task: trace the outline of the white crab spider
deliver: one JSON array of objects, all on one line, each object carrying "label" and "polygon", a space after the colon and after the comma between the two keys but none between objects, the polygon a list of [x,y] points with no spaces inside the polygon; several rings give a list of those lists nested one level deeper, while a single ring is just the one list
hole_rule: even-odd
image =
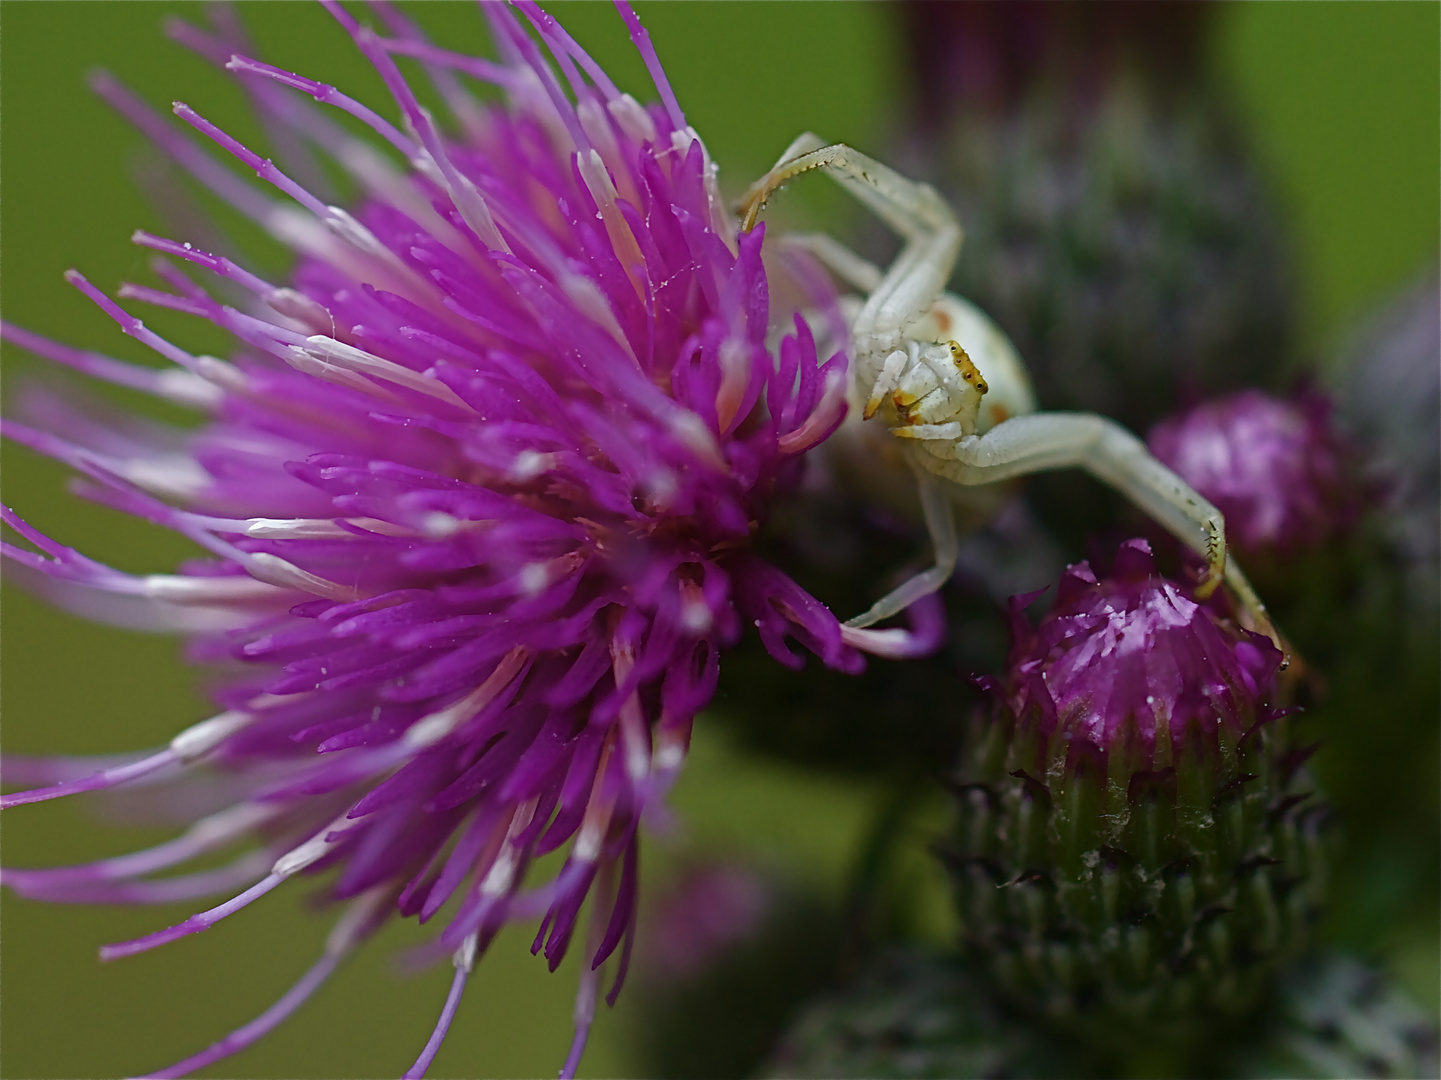
[{"label": "white crab spider", "polygon": [[838,276],[867,295],[851,320],[852,413],[880,420],[895,439],[873,448],[878,456],[901,455],[918,479],[921,506],[934,549],[935,565],[900,585],[847,625],[867,628],[942,587],[954,571],[958,547],[950,485],[987,485],[1035,472],[1078,466],[1119,491],[1206,560],[1206,571],[1195,593],[1205,598],[1224,580],[1234,592],[1254,628],[1277,638],[1264,608],[1226,548],[1223,515],[1148,451],[1143,443],[1120,425],[1096,413],[1036,412],[1028,375],[1004,333],[972,304],[944,291],[964,235],[954,212],[930,185],[913,181],[843,144],[829,144],[808,132],[795,140],[770,171],[752,186],[741,203],[742,229],[752,229],[770,194],[796,176],[817,169],[829,172],[903,239],[903,249],[885,272],[823,235],[800,240]]}]

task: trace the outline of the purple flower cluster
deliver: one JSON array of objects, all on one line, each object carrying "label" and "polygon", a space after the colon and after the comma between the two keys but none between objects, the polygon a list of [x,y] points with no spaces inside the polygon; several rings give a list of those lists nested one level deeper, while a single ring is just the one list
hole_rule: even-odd
[{"label": "purple flower cluster", "polygon": [[1241,554],[1284,553],[1318,545],[1352,524],[1360,506],[1355,467],[1348,467],[1347,450],[1332,424],[1330,401],[1316,391],[1286,401],[1252,388],[1206,402],[1156,425],[1147,437],[1150,451],[1219,508],[1226,517],[1228,540]]},{"label": "purple flower cluster", "polygon": [[1211,738],[1223,724],[1235,735],[1243,734],[1262,716],[1261,702],[1282,662],[1281,652],[1264,636],[1232,629],[1187,595],[1179,585],[1157,575],[1147,541],[1134,539],[1120,545],[1111,574],[1099,581],[1086,562],[1069,567],[1059,583],[1055,607],[1033,628],[1020,612],[1037,594],[1013,600],[1013,648],[1005,688],[992,683],[1015,716],[1037,713],[1043,740],[1060,733],[1104,751],[1122,747],[1135,734],[1142,761],[1140,768],[1169,766],[1170,748],[1179,745],[1192,722]]},{"label": "purple flower cluster", "polygon": [[[108,623],[191,633],[193,655],[222,671],[219,714],[187,729],[160,751],[100,769],[92,760],[8,760],[7,779],[51,785],[2,797],[4,807],[128,783],[179,786],[220,799],[184,836],[147,851],[77,867],[3,871],[8,886],[33,898],[137,903],[239,893],[167,930],[102,950],[123,957],[204,929],[298,874],[330,873],[329,894],[350,903],[318,964],[269,1012],[206,1051],[151,1076],[182,1075],[243,1048],[290,1013],[392,912],[425,920],[449,910],[431,955],[453,955],[457,975],[436,1031],[408,1075],[422,1075],[439,1047],[475,958],[506,922],[540,918],[533,949],[558,966],[592,897],[570,1074],[585,1044],[601,964],[618,951],[620,989],[636,923],[638,825],[683,764],[693,719],[715,692],[719,656],[750,622],[779,662],[800,666],[797,643],[840,671],[858,671],[862,648],[895,653],[897,633],[846,631],[824,606],[748,550],[769,498],[798,478],[801,455],[832,433],[845,412],[846,356],[820,360],[811,328],[798,312],[771,309],[761,230],[737,236],[704,146],[685,120],[636,15],[620,8],[663,101],[647,108],[619,90],[561,27],[532,3],[515,4],[529,28],[504,8],[486,4],[499,62],[442,50],[385,4],[386,38],[328,5],[391,90],[400,126],[337,90],[246,57],[232,33],[174,25],[176,38],[236,73],[277,131],[342,167],[365,195],[353,213],[334,206],[181,103],[174,114],[271,186],[268,194],[244,183],[106,76],[96,88],[196,180],[299,253],[291,281],[277,286],[193,244],[137,232],[167,289],[127,284],[119,296],[186,313],[227,331],[237,344],[230,360],[193,354],[158,335],[72,270],[67,279],[172,367],[137,367],[5,325],[5,338],[59,364],[204,412],[197,430],[164,430],[117,416],[100,424],[63,395],[36,393],[6,436],[76,469],[88,496],[188,537],[212,555],[173,574],[126,575],[57,544],[6,509],[4,521],[30,545],[4,545],[14,575],[60,606]],[[399,72],[396,57],[417,60],[460,121],[464,135],[445,134]],[[167,877],[153,874],[247,839],[259,845],[220,869]],[[837,310],[820,277],[793,266],[790,294],[823,313]],[[523,888],[530,862],[564,847],[564,866],[550,882]],[[314,103],[338,109],[371,128],[395,155],[359,140]],[[501,88],[505,104],[481,105],[461,86],[464,77]]]}]

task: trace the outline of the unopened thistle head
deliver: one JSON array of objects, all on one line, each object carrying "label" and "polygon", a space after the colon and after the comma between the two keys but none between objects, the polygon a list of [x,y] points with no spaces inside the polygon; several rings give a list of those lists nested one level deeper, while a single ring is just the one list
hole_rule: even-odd
[{"label": "unopened thistle head", "polygon": [[[252,186],[106,76],[98,91],[202,185],[294,249],[300,259],[288,282],[274,284],[195,244],[137,232],[166,288],[124,285],[119,297],[188,313],[233,335],[229,359],[193,354],[160,336],[73,270],[67,280],[172,366],[139,368],[5,325],[6,339],[59,364],[199,410],[205,420],[194,430],[145,433],[122,417],[103,427],[56,395],[36,396],[7,436],[76,469],[89,496],[190,538],[211,555],[172,574],[122,574],[55,542],[4,511],[25,545],[6,544],[12,574],[58,605],[101,621],[193,634],[193,655],[224,668],[216,715],[186,729],[166,747],[115,767],[12,761],[10,778],[50,785],[4,796],[5,807],[130,783],[195,786],[216,770],[242,795],[168,845],[86,866],[4,872],[9,886],[30,897],[109,902],[232,896],[173,927],[102,951],[120,958],[204,929],[297,875],[325,874],[331,896],[349,903],[319,962],[273,1010],[211,1048],[152,1076],[181,1075],[241,1049],[286,1016],[386,917],[448,915],[432,954],[454,957],[456,976],[438,1027],[408,1075],[421,1075],[439,1047],[474,959],[508,921],[540,918],[533,949],[558,966],[592,897],[570,1073],[584,1045],[603,961],[619,953],[618,990],[635,929],[638,825],[681,768],[695,715],[713,696],[720,654],[751,624],[777,660],[798,667],[797,643],[837,669],[855,671],[872,636],[844,630],[825,607],[748,550],[769,498],[796,478],[802,457],[843,417],[846,356],[818,357],[811,328],[797,311],[771,308],[761,231],[739,235],[717,192],[715,168],[681,111],[636,16],[620,9],[662,99],[648,108],[620,91],[551,17],[520,1],[520,15],[486,4],[500,60],[463,56],[435,46],[384,4],[385,37],[330,8],[387,84],[398,125],[336,89],[248,58],[233,37],[176,24],[175,37],[238,75],[269,120],[345,169],[364,195],[350,211],[332,205],[182,103],[175,116],[264,182]],[[395,58],[417,59],[460,123],[445,131],[415,99]],[[155,877],[201,854],[247,840],[255,846],[223,870]],[[834,300],[798,266],[790,293],[821,312]],[[567,857],[554,879],[526,885],[531,860],[561,848]],[[479,105],[460,84],[467,78],[500,88],[503,103]],[[333,109],[359,120],[378,137],[369,144],[335,124]]]},{"label": "unopened thistle head", "polygon": [[1354,452],[1344,444],[1332,422],[1330,401],[1316,390],[1284,400],[1252,388],[1207,401],[1164,420],[1151,430],[1147,440],[1150,450],[1225,514],[1229,542],[1243,555],[1275,556],[1313,547],[1341,534],[1356,519],[1361,495]]},{"label": "unopened thistle head", "polygon": [[1320,813],[1301,767],[1309,750],[1299,747],[1270,699],[1281,655],[1268,639],[1233,628],[1187,594],[1186,587],[1157,575],[1145,541],[1123,543],[1111,574],[1099,580],[1085,562],[1070,568],[1060,582],[1054,608],[1033,627],[1015,608],[1013,653],[1005,676],[985,684],[995,693],[994,710],[976,718],[958,778],[958,818],[951,855],[964,948],[1004,998],[1091,1040],[1140,1037],[1157,1043],[1192,1036],[1201,1017],[1235,1016],[1252,1006],[1282,961],[1301,947],[1324,879],[1318,844]]}]

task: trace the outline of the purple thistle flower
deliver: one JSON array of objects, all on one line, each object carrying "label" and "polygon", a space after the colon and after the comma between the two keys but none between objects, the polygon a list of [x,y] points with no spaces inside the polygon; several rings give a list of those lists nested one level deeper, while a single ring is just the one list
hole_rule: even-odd
[{"label": "purple thistle flower", "polygon": [[1158,423],[1148,435],[1149,450],[1225,513],[1229,541],[1241,554],[1284,554],[1317,545],[1350,527],[1359,509],[1360,492],[1354,467],[1348,467],[1348,450],[1332,424],[1330,400],[1316,390],[1285,401],[1253,388],[1208,401]]},{"label": "purple thistle flower", "polygon": [[[769,499],[797,481],[803,453],[830,435],[844,415],[845,354],[820,361],[811,327],[797,310],[771,310],[762,231],[736,235],[703,143],[688,126],[634,12],[619,6],[663,102],[646,108],[618,90],[585,52],[534,3],[516,3],[555,63],[506,9],[485,5],[501,60],[465,57],[434,46],[391,7],[375,6],[392,36],[384,39],[327,4],[386,82],[403,121],[399,127],[340,91],[238,54],[234,38],[175,24],[173,36],[239,75],[278,141],[330,156],[366,194],[353,212],[332,205],[182,103],[174,114],[275,189],[246,185],[107,76],[95,88],[194,179],[300,254],[289,284],[275,285],[195,245],[136,232],[170,291],[125,284],[119,296],[191,314],[232,334],[232,359],[194,355],[156,334],[73,270],[66,279],[173,367],[139,368],[4,324],[4,338],[61,365],[206,413],[198,430],[168,430],[115,416],[102,423],[64,396],[34,393],[5,435],[80,472],[84,495],[188,537],[212,555],[171,574],[124,574],[57,543],[5,508],[3,520],[31,546],[3,545],[14,577],[59,606],[102,622],[191,634],[193,657],[222,670],[218,714],[186,729],[165,748],[102,768],[92,759],[8,759],[7,780],[50,785],[0,797],[6,807],[131,783],[240,793],[169,844],[83,866],[4,871],[5,884],[29,897],[95,902],[148,902],[236,894],[171,928],[102,949],[103,958],[127,956],[205,929],[297,875],[330,872],[329,896],[349,903],[317,964],[268,1012],[205,1051],[151,1076],[181,1076],[244,1048],[291,1013],[393,912],[425,921],[451,906],[427,956],[452,956],[457,972],[436,1030],[407,1075],[421,1076],[439,1049],[474,961],[507,922],[541,918],[533,946],[555,968],[568,952],[585,898],[592,900],[568,1076],[584,1048],[603,962],[619,954],[611,1002],[623,981],[635,931],[639,822],[670,786],[685,758],[693,719],[715,692],[719,656],[750,622],[779,662],[800,667],[797,643],[840,671],[859,671],[862,649],[897,656],[929,645],[903,631],[854,631],[748,547]],[[465,131],[449,136],[416,100],[393,57],[417,58]],[[834,298],[803,265],[775,265],[801,302],[838,320]],[[250,837],[259,845],[220,870],[150,876]],[[407,173],[303,97],[361,120],[406,161]],[[564,847],[564,866],[550,882],[524,888],[530,862]],[[459,84],[461,75],[500,87],[504,105],[478,105]],[[180,264],[216,278],[216,297]]]}]

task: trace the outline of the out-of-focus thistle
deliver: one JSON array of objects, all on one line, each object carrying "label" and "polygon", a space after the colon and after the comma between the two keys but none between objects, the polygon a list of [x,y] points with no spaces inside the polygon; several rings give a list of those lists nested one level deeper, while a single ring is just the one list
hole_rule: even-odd
[{"label": "out-of-focus thistle", "polygon": [[778,1077],[986,1078],[1111,1077],[1118,1075],[1212,1076],[1267,1080],[1301,1077],[1329,1080],[1437,1077],[1437,1025],[1386,977],[1351,958],[1329,953],[1306,957],[1283,974],[1263,1007],[1216,1033],[1218,1037],[1180,1057],[1168,1054],[1162,1035],[1149,1031],[1123,1065],[1075,1035],[1037,1024],[997,1000],[988,987],[955,956],[913,948],[882,954],[848,985],[811,1003],[780,1041],[763,1075]]},{"label": "out-of-focus thistle", "polygon": [[1255,1005],[1282,962],[1298,953],[1317,910],[1324,882],[1322,827],[1326,816],[1302,767],[1310,749],[1299,745],[1271,695],[1281,656],[1267,639],[1234,629],[1172,582],[1157,576],[1145,541],[1121,544],[1112,574],[1099,581],[1084,562],[1067,570],[1053,608],[1034,628],[1020,615],[1026,596],[1013,602],[1014,648],[1006,675],[990,683],[995,707],[975,716],[957,778],[957,820],[947,848],[962,925],[962,950],[1007,1002],[1094,1042],[1124,1045],[1135,1038],[1182,1045],[1218,1018],[1237,1017]]},{"label": "out-of-focus thistle", "polygon": [[803,1002],[828,989],[842,969],[848,946],[840,913],[814,886],[794,879],[782,870],[726,861],[692,866],[665,893],[650,893],[645,935],[635,956],[634,1036],[641,1074],[685,1080],[753,1076]]},{"label": "out-of-focus thistle", "polygon": [[656,903],[651,934],[640,961],[652,979],[662,985],[682,982],[704,971],[738,943],[756,934],[774,902],[772,885],[759,873],[741,865],[714,864],[697,867],[684,874]]},{"label": "out-of-focus thistle", "polygon": [[957,957],[912,949],[884,953],[847,987],[815,1001],[801,1014],[779,1043],[763,1075],[780,1078],[798,1077],[973,1078],[1084,1076],[1093,1072],[1085,1050],[1059,1042],[1012,1016]]},{"label": "out-of-focus thistle", "polygon": [[1441,593],[1441,520],[1436,511],[1441,502],[1441,370],[1436,361],[1441,352],[1441,282],[1433,268],[1360,326],[1344,350],[1331,381],[1338,418],[1364,450],[1371,476],[1380,491],[1379,526],[1405,571],[1407,607],[1428,622],[1434,633]]},{"label": "out-of-focus thistle", "polygon": [[1274,384],[1287,351],[1290,322],[1288,276],[1272,205],[1233,135],[1223,96],[1205,79],[1204,52],[1214,8],[1201,3],[913,3],[904,8],[917,79],[918,166],[958,209],[968,231],[953,286],[996,319],[1026,358],[1042,407],[1099,410],[1139,431],[1176,407],[1182,393]]},{"label": "out-of-focus thistle", "polygon": [[1149,449],[1225,513],[1228,543],[1245,564],[1305,662],[1293,674],[1310,671],[1313,690],[1324,686],[1327,670],[1338,655],[1355,648],[1351,639],[1362,620],[1361,607],[1380,625],[1395,621],[1388,605],[1394,603],[1400,576],[1389,569],[1396,561],[1382,543],[1376,511],[1387,481],[1366,475],[1361,446],[1337,427],[1331,398],[1311,385],[1283,398],[1253,388],[1211,398],[1160,421],[1147,435]]},{"label": "out-of-focus thistle", "polygon": [[1438,1076],[1438,1036],[1435,1017],[1428,1017],[1387,978],[1355,960],[1324,952],[1297,965],[1282,978],[1268,1031],[1252,1043],[1237,1045],[1232,1052],[1234,1075],[1261,1078],[1309,1077],[1327,1080],[1354,1080],[1358,1078],[1429,1078]]},{"label": "out-of-focus thistle", "polygon": [[[193,656],[223,669],[218,712],[156,751],[123,759],[8,759],[6,782],[49,785],[0,797],[4,807],[134,783],[186,791],[203,808],[185,835],[150,850],[82,866],[4,871],[6,885],[27,896],[68,901],[149,903],[232,896],[170,928],[104,949],[114,959],[202,931],[298,875],[327,874],[329,898],[349,904],[319,961],[270,1011],[208,1049],[155,1075],[183,1075],[244,1048],[294,1010],[388,917],[447,917],[422,958],[452,958],[457,971],[439,1023],[408,1075],[422,1075],[440,1046],[475,960],[505,924],[539,918],[533,949],[557,967],[580,927],[583,966],[568,1073],[575,1072],[595,1008],[601,964],[618,956],[617,993],[634,940],[640,824],[682,768],[695,715],[714,695],[720,655],[751,625],[776,660],[800,667],[794,643],[853,673],[868,642],[750,548],[770,498],[798,480],[801,455],[832,432],[844,414],[845,354],[820,362],[811,328],[795,309],[836,310],[821,279],[772,306],[761,229],[738,236],[703,143],[686,122],[637,16],[618,5],[663,102],[648,108],[622,92],[550,16],[517,0],[528,27],[504,6],[486,4],[499,62],[439,49],[389,5],[374,7],[392,34],[382,38],[336,4],[327,5],[392,93],[400,127],[336,89],[249,58],[235,39],[180,25],[174,35],[246,82],[267,120],[332,159],[366,194],[353,213],[328,203],[183,103],[175,114],[283,196],[247,186],[109,77],[97,89],[198,181],[301,255],[289,284],[275,285],[191,243],[136,233],[170,291],[126,284],[121,297],[186,313],[233,336],[232,359],[193,355],[160,336],[72,270],[70,282],[171,367],[135,367],[6,325],[5,338],[58,364],[200,411],[196,430],[166,429],[46,391],[31,394],[6,436],[77,470],[84,495],[190,538],[211,556],[174,574],[128,575],[86,558],[4,512],[4,522],[29,545],[4,544],[12,576],[62,607],[104,622],[194,635]],[[461,124],[447,133],[416,99],[395,58],[418,60]],[[219,870],[155,877],[206,853],[247,843],[250,849]],[[530,864],[557,849],[566,855],[554,878],[526,888]],[[356,138],[305,96],[371,128],[385,151]],[[503,102],[481,105],[461,85],[462,75],[500,89]],[[195,282],[182,264],[240,297],[232,307]]]},{"label": "out-of-focus thistle", "polygon": [[1156,424],[1146,439],[1151,452],[1225,513],[1228,543],[1251,567],[1336,539],[1353,524],[1360,510],[1361,494],[1355,451],[1343,445],[1332,423],[1330,400],[1314,390],[1286,401],[1253,388],[1210,400]]}]

